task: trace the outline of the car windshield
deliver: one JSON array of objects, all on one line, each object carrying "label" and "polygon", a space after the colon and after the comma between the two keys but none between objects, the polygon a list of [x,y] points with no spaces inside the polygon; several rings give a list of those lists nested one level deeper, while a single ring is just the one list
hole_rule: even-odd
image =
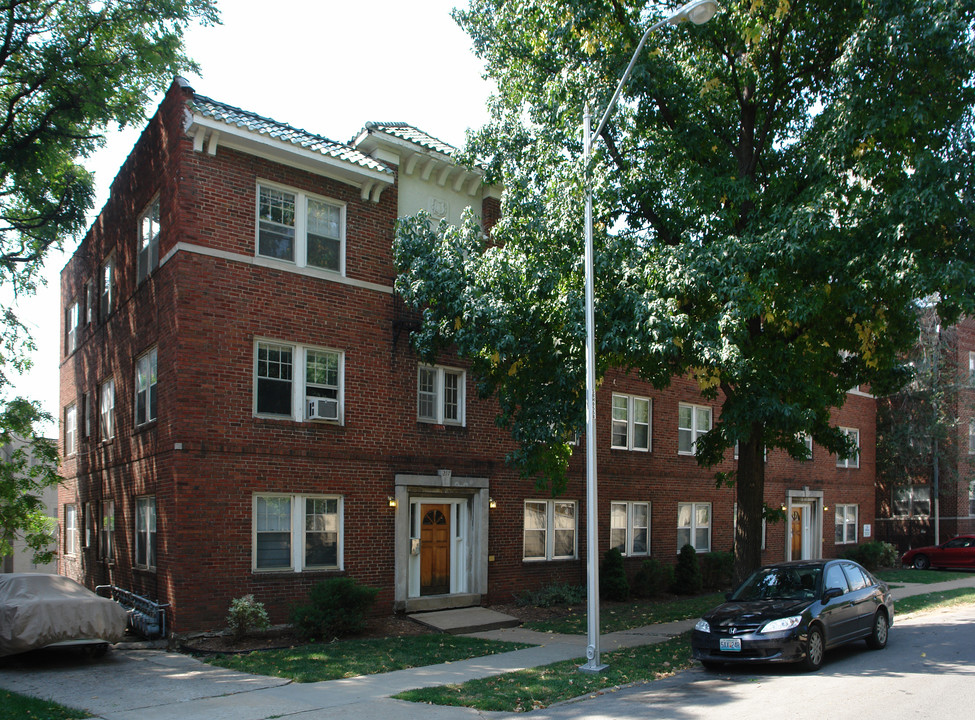
[{"label": "car windshield", "polygon": [[799,567],[773,567],[760,569],[751,575],[733,594],[731,599],[735,601],[780,600],[801,600],[814,598],[820,583],[822,568],[818,566],[801,566]]}]

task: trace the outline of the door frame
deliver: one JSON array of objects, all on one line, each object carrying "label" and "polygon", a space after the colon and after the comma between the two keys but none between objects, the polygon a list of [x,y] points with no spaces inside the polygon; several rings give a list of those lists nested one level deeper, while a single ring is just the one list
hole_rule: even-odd
[{"label": "door frame", "polygon": [[808,541],[803,540],[803,546],[807,543],[810,551],[810,559],[818,559],[822,557],[823,534],[823,503],[824,495],[823,491],[816,491],[805,487],[800,490],[788,490],[786,494],[786,512],[784,554],[785,560],[801,559],[792,557],[792,510],[795,505],[809,506],[809,525],[810,531]]}]

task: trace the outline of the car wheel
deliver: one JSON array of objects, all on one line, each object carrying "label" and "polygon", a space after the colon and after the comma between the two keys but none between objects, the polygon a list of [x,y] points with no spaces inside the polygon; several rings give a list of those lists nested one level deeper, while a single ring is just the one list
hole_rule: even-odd
[{"label": "car wheel", "polygon": [[819,627],[811,627],[808,632],[808,637],[806,645],[806,653],[802,663],[804,669],[808,671],[817,671],[821,666],[824,658],[825,650],[825,643],[822,631]]},{"label": "car wheel", "polygon": [[867,637],[866,642],[869,648],[876,650],[883,649],[887,644],[889,629],[889,622],[886,614],[883,610],[879,610],[875,616],[873,623],[871,634]]},{"label": "car wheel", "polygon": [[930,568],[930,562],[929,558],[925,555],[921,554],[916,556],[913,561],[913,568],[921,570],[925,570]]}]

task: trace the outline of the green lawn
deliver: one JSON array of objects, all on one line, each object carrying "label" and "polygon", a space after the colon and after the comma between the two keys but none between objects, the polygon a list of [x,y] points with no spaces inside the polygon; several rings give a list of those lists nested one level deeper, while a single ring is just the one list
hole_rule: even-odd
[{"label": "green lawn", "polygon": [[919,570],[911,568],[903,569],[884,569],[873,573],[879,578],[889,583],[917,583],[930,584],[965,578],[975,578],[975,574],[968,572],[956,572],[936,570]]},{"label": "green lawn", "polygon": [[253,674],[288,678],[298,682],[315,682],[384,672],[456,661],[530,647],[526,644],[490,641],[443,634],[426,634],[391,638],[376,638],[301,645],[285,649],[255,651],[247,654],[215,656],[202,658],[207,663]]},{"label": "green lawn", "polygon": [[[607,633],[631,629],[648,625],[698,617],[724,601],[724,595],[720,593],[682,598],[675,600],[657,602],[653,601],[635,601],[627,603],[600,604],[600,633]],[[586,607],[573,608],[565,617],[525,623],[524,627],[537,631],[568,634],[586,634],[587,628]]]},{"label": "green lawn", "polygon": [[5,690],[0,690],[0,720],[70,720],[93,717],[88,712],[62,706],[56,703],[25,696]]},{"label": "green lawn", "polygon": [[895,602],[895,618],[917,612],[975,603],[975,588],[959,588],[949,590],[904,598]]}]

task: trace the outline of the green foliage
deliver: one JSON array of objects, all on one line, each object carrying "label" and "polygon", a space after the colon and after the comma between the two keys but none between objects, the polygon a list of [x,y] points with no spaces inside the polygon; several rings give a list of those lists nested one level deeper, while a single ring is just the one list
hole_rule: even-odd
[{"label": "green foliage", "polygon": [[697,553],[693,546],[686,543],[680,550],[677,563],[674,572],[674,578],[672,590],[675,594],[684,595],[693,595],[701,592],[703,585],[703,581]]},{"label": "green foliage", "polygon": [[573,605],[585,602],[587,598],[586,585],[552,584],[537,590],[526,590],[515,595],[516,604],[525,607],[551,607],[561,605]]},{"label": "green foliage", "polygon": [[364,628],[366,614],[372,605],[378,593],[378,589],[361,585],[351,577],[339,577],[330,579],[312,586],[307,604],[298,606],[292,610],[290,620],[296,631],[305,639],[318,639],[327,641],[359,632]]},{"label": "green foliage", "polygon": [[237,640],[253,631],[267,629],[270,625],[269,619],[263,603],[256,601],[252,593],[232,600],[229,609],[227,620],[228,626]]},{"label": "green foliage", "polygon": [[673,583],[673,566],[665,565],[655,558],[645,560],[631,582],[631,592],[635,597],[646,599],[658,597],[668,591]]},{"label": "green foliage", "polygon": [[610,548],[604,554],[602,563],[599,569],[599,583],[600,597],[607,600],[624,601],[628,599],[630,590],[621,552],[618,548]]},{"label": "green foliage", "polygon": [[881,568],[892,568],[900,565],[898,552],[892,544],[881,541],[870,541],[849,548],[843,553],[843,557],[854,560],[870,571],[875,571]]},{"label": "green foliage", "polygon": [[730,552],[709,552],[698,556],[702,579],[703,587],[712,590],[730,589],[734,570],[734,554]]},{"label": "green foliage", "polygon": [[28,718],[43,718],[43,720],[76,720],[93,717],[89,712],[66,707],[54,702],[27,696],[5,690],[0,690],[0,720],[24,720]]}]

